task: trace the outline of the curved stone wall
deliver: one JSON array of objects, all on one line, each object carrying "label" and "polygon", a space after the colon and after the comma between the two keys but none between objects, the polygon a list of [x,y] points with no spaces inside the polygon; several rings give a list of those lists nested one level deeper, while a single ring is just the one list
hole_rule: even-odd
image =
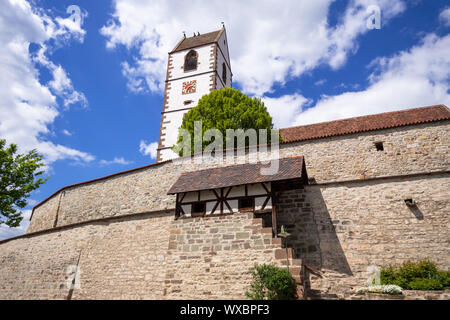
[{"label": "curved stone wall", "polygon": [[[296,155],[304,155],[309,178],[316,183],[325,183],[349,180],[362,180],[380,177],[431,172],[448,171],[450,167],[450,120],[432,123],[410,126],[293,143],[281,145],[280,158]],[[46,229],[90,220],[135,213],[164,210],[174,207],[175,197],[165,194],[182,172],[202,169],[218,165],[205,163],[198,164],[185,159],[172,162],[166,162],[154,165],[63,189],[35,208],[33,214],[28,233]],[[373,143],[383,141],[385,151],[377,151]]]}]

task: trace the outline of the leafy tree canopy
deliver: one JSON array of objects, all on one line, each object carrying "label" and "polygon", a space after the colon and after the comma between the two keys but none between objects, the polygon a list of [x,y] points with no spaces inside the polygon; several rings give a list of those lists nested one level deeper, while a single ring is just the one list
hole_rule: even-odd
[{"label": "leafy tree canopy", "polygon": [[30,193],[44,183],[48,179],[36,178],[44,172],[37,170],[44,165],[42,161],[43,156],[34,149],[26,154],[17,154],[17,145],[11,144],[7,148],[5,139],[0,139],[0,225],[4,223],[11,227],[17,227],[23,218],[19,209],[24,208],[27,204],[26,198],[30,197]]},{"label": "leafy tree canopy", "polygon": [[[185,115],[180,128],[177,143],[173,148],[181,157],[183,154],[183,147],[185,143],[181,130],[183,129],[188,131],[191,137],[190,141],[191,145],[191,154],[194,154],[194,122],[202,120],[202,133],[210,129],[216,129],[221,132],[223,139],[223,147],[225,150],[227,139],[226,130],[229,129],[254,129],[258,132],[259,129],[267,129],[267,143],[270,143],[270,134],[273,127],[272,118],[268,112],[263,102],[258,98],[251,98],[236,89],[230,88],[223,88],[212,92],[204,96],[199,100],[198,105],[194,107]],[[202,150],[212,142],[202,140]]]}]

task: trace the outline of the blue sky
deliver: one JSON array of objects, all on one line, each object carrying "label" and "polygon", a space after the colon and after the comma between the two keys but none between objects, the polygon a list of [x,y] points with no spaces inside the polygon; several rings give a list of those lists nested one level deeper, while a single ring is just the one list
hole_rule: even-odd
[{"label": "blue sky", "polygon": [[[158,138],[168,51],[172,49],[184,31],[206,33],[220,28],[222,20],[226,24],[233,74],[233,86],[250,95],[261,97],[272,115],[277,128],[441,103],[450,105],[449,77],[450,71],[450,8],[446,1],[359,0],[351,1],[318,0],[314,1],[192,1],[184,4],[178,1],[104,0],[88,1],[66,0],[5,0],[0,5],[0,38],[3,47],[0,51],[0,137],[18,144],[22,152],[35,148],[46,156],[48,182],[32,195],[24,214],[28,217],[32,206],[64,186],[152,163]],[[366,21],[373,12],[366,9],[374,4],[381,10],[381,29],[367,29]],[[10,229],[0,225],[0,239],[22,234],[29,225],[26,218],[19,229]],[[74,23],[66,11],[71,4],[79,6],[83,18],[80,24]]]}]

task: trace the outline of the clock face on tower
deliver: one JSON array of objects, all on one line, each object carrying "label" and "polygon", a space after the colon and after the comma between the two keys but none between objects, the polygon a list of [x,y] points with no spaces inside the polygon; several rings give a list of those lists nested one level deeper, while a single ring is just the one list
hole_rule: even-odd
[{"label": "clock face on tower", "polygon": [[196,93],[196,80],[191,80],[193,81],[189,81],[183,82],[182,87],[182,94]]}]

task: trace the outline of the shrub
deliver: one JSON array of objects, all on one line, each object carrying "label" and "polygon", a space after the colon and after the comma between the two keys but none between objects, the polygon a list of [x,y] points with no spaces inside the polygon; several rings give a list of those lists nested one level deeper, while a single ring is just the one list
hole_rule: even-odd
[{"label": "shrub", "polygon": [[440,281],[444,288],[450,288],[450,271],[441,271],[437,274],[436,278]]},{"label": "shrub", "polygon": [[296,299],[296,286],[295,281],[290,273],[285,269],[279,268],[273,265],[268,265],[265,264],[261,265],[256,265],[248,271],[253,275],[253,281],[250,290],[246,292],[246,296],[254,300],[289,300]]},{"label": "shrub", "polygon": [[450,283],[450,272],[446,271],[438,271],[437,266],[431,261],[427,259],[416,262],[408,261],[399,266],[388,266],[381,269],[381,284],[389,284],[396,285],[409,290],[438,290],[449,287]]},{"label": "shrub", "polygon": [[433,279],[416,279],[410,282],[409,283],[409,287],[413,290],[441,290],[443,289],[443,285],[441,284],[439,280]]}]

